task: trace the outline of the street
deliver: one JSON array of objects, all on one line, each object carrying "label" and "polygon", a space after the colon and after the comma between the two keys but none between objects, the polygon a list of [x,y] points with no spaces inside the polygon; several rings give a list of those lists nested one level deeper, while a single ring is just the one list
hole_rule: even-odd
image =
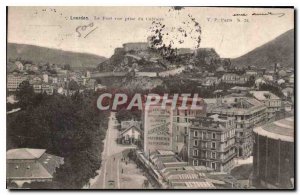
[{"label": "street", "polygon": [[109,119],[107,132],[106,137],[104,141],[104,149],[102,155],[102,162],[100,170],[98,170],[98,174],[95,178],[90,180],[90,189],[116,189],[137,188],[141,188],[142,183],[146,178],[142,174],[136,167],[134,163],[129,161],[128,159],[122,161],[123,154],[121,153],[129,149],[133,149],[137,146],[133,145],[125,145],[117,144],[116,140],[118,136],[119,131],[116,126],[117,122],[116,123],[115,113],[111,112]]}]

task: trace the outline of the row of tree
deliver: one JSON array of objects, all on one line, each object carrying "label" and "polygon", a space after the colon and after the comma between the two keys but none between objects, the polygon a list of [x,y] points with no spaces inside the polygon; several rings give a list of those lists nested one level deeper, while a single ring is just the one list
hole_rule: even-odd
[{"label": "row of tree", "polygon": [[35,186],[47,188],[64,188],[69,189],[80,188],[87,184],[90,178],[96,177],[96,170],[100,169],[101,159],[101,153],[103,149],[102,141],[105,137],[107,127],[108,113],[103,111],[99,111],[96,107],[96,103],[97,95],[93,91],[87,92],[81,94],[77,93],[72,96],[68,97],[60,95],[55,95],[49,96],[45,94],[35,94],[31,86],[27,83],[23,83],[16,95],[17,99],[19,100],[18,105],[22,110],[7,116],[7,148],[41,148],[46,149],[48,153],[56,155],[64,158],[64,163],[56,172],[54,178],[54,182],[46,184],[32,184],[33,189]]}]

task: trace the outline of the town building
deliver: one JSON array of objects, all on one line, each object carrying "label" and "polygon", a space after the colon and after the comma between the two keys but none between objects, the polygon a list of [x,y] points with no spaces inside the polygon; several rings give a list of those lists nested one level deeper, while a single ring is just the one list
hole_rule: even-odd
[{"label": "town building", "polygon": [[189,133],[189,159],[188,161],[190,165],[198,166],[199,165],[205,166],[211,168],[216,171],[221,172],[227,172],[234,167],[234,159],[236,155],[235,140],[235,128],[234,117],[220,116],[216,114],[208,117],[198,117],[192,120]]},{"label": "town building", "polygon": [[29,81],[29,82],[31,85],[36,82],[42,82],[42,79],[41,78],[37,76],[35,76],[31,77],[31,79]]},{"label": "town building", "polygon": [[24,70],[24,66],[20,61],[16,61],[15,64],[17,68],[19,71],[23,71]]},{"label": "town building", "polygon": [[27,64],[24,65],[24,69],[27,71],[31,69],[32,64],[27,63]]},{"label": "town building", "polygon": [[119,133],[118,142],[124,144],[138,144],[142,139],[141,134],[142,136],[142,132],[143,133],[141,129],[133,125],[125,129]]},{"label": "town building", "polygon": [[246,158],[251,156],[253,143],[252,134],[253,127],[263,124],[267,121],[267,109],[265,105],[259,101],[254,98],[244,97],[228,97],[226,98],[208,99],[204,99],[207,105],[207,112],[210,116],[210,114],[218,114],[221,116],[235,117],[236,150],[237,156],[239,158]]},{"label": "town building", "polygon": [[48,74],[44,73],[43,76],[43,82],[48,83],[49,82],[49,78]]},{"label": "town building", "polygon": [[53,84],[57,84],[58,82],[58,78],[56,77],[52,77],[52,82]]},{"label": "town building", "polygon": [[22,188],[22,187],[26,188],[25,184],[29,184],[33,182],[51,182],[53,179],[53,174],[55,173],[56,169],[60,167],[64,162],[64,158],[60,157],[46,153],[46,149],[18,148],[16,149],[11,149],[6,152],[7,165],[6,168],[6,179],[8,188]]},{"label": "town building", "polygon": [[293,189],[295,184],[294,183],[294,177],[295,155],[294,150],[295,146],[294,139],[295,132],[294,125],[294,117],[290,117],[261,126],[254,129],[254,135],[255,143],[254,141],[253,162],[253,183],[257,188],[280,189]]},{"label": "town building", "polygon": [[244,94],[248,93],[248,92],[250,88],[249,87],[235,86],[233,87],[229,89],[228,88],[228,92],[238,94]]},{"label": "town building", "polygon": [[32,82],[32,86],[33,88],[35,93],[42,93],[42,82],[34,82],[33,84]]},{"label": "town building", "polygon": [[218,85],[220,83],[220,79],[219,81],[218,77],[206,77],[203,82],[202,85],[203,86],[208,87]]},{"label": "town building", "polygon": [[245,74],[250,76],[254,76],[258,75],[258,72],[254,70],[247,70]]},{"label": "town building", "polygon": [[85,85],[87,89],[90,89],[95,90],[95,86],[97,82],[95,79],[89,78],[91,79],[88,79]]},{"label": "town building", "polygon": [[41,92],[44,93],[44,92],[48,94],[48,95],[52,95],[54,91],[54,87],[52,85],[45,83],[44,82],[41,86]]},{"label": "town building", "polygon": [[266,79],[261,77],[259,77],[255,79],[255,84],[256,88],[260,88],[260,86],[267,83]]},{"label": "town building", "polygon": [[272,93],[268,91],[250,91],[250,94],[252,94],[254,98],[263,103],[264,103],[267,108],[268,118],[268,120],[273,120],[278,112],[280,112],[282,107],[282,102],[280,98]]},{"label": "town building", "polygon": [[285,112],[290,112],[294,111],[294,106],[292,102],[286,101],[284,101],[282,102],[284,109]]},{"label": "town building", "polygon": [[[189,153],[188,148],[188,141],[189,128],[191,124],[191,120],[195,118],[197,116],[205,116],[206,112],[205,113],[206,106],[205,108],[204,102],[202,102],[203,108],[202,110],[183,109],[179,109],[177,106],[173,111],[172,109],[172,118],[173,138],[174,142],[173,147],[173,151],[181,157],[182,159],[187,161]],[[192,100],[190,97],[187,101],[187,104],[190,105],[192,104]],[[198,101],[203,101],[200,97]]]},{"label": "town building", "polygon": [[219,66],[216,70],[217,73],[224,73],[225,71],[224,67],[223,66]]},{"label": "town building", "polygon": [[123,121],[121,121],[121,131],[122,131],[132,126],[134,126],[140,129],[142,125],[142,122],[141,121],[137,121],[132,119],[131,120]]},{"label": "town building", "polygon": [[223,83],[232,84],[246,84],[248,82],[249,78],[249,76],[247,75],[240,75],[233,73],[227,73],[222,76],[222,81]]},{"label": "town building", "polygon": [[292,87],[289,87],[285,88],[281,91],[283,94],[286,100],[287,99],[293,99],[294,93],[294,89]]},{"label": "town building", "polygon": [[18,89],[20,84],[24,81],[27,80],[27,77],[25,76],[13,74],[9,74],[7,77],[7,88],[9,92],[13,92],[18,90],[16,89]]},{"label": "town building", "polygon": [[202,166],[194,166],[188,165],[188,163],[181,160],[173,151],[167,150],[156,150],[150,155],[149,159],[145,158],[142,153],[138,153],[137,157],[140,162],[148,169],[148,171],[158,183],[162,189],[216,189],[214,182],[217,180],[210,180],[206,175],[213,171],[212,169]]},{"label": "town building", "polygon": [[183,98],[179,96],[176,102],[175,108],[172,108],[172,100],[168,99],[165,108],[162,108],[162,103],[163,97],[161,97],[161,101],[157,104],[146,107],[143,108],[143,112],[142,119],[143,117],[144,135],[144,151],[147,156],[158,149],[165,150],[170,150],[180,155],[180,157],[187,160],[187,133],[189,131],[190,119],[195,118],[196,114],[200,116],[204,115],[206,108],[203,99],[200,98],[196,99],[197,108],[191,110],[191,106],[193,102],[193,98],[186,98],[186,108],[180,108]]},{"label": "town building", "polygon": [[264,76],[263,74],[263,79],[267,80],[268,81],[273,81],[274,79],[273,80],[273,75],[265,74]]}]

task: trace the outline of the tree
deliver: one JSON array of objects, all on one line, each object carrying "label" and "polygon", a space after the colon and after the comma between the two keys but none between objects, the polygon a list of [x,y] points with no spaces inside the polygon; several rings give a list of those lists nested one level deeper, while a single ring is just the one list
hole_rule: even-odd
[{"label": "tree", "polygon": [[[101,153],[103,149],[102,145],[100,144],[105,137],[107,127],[108,113],[106,112],[97,110],[93,103],[97,97],[96,92],[77,94],[71,97],[56,95],[51,96],[39,94],[33,94],[33,99],[37,102],[36,98],[40,100],[39,103],[32,107],[26,106],[20,111],[12,115],[8,115],[7,120],[7,148],[17,148],[21,147],[32,148],[41,148],[45,149],[50,153],[64,158],[64,163],[56,172],[54,176],[53,183],[54,187],[73,189],[82,187],[92,178],[96,176],[96,171],[100,168],[101,160]],[[31,103],[29,100],[27,103]],[[51,188],[51,185],[47,187]]]},{"label": "tree", "polygon": [[69,83],[69,89],[72,90],[79,90],[79,86],[77,82],[73,80],[72,79]]},{"label": "tree", "polygon": [[261,84],[259,88],[259,90],[265,91],[269,91],[274,94],[281,98],[284,96],[279,86],[277,86],[269,84]]},{"label": "tree", "polygon": [[141,120],[141,111],[139,110],[128,110],[124,108],[124,109],[119,110],[116,114],[116,117],[118,121],[119,122],[127,120],[131,120],[132,119],[137,120]]},{"label": "tree", "polygon": [[19,88],[16,93],[16,97],[19,101],[19,106],[23,109],[29,106],[33,106],[34,104],[34,97],[35,95],[33,87],[29,84],[29,81],[23,81],[19,86]]}]

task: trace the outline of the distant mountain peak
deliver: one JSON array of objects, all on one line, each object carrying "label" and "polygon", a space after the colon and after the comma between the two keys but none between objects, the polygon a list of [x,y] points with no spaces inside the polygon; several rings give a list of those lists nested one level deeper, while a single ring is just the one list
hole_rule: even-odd
[{"label": "distant mountain peak", "polygon": [[276,63],[280,63],[281,66],[286,67],[294,67],[294,29],[292,29],[280,35],[274,39],[257,48],[240,57],[233,59],[232,60],[232,64],[235,66],[249,66],[253,65],[255,66],[267,68],[272,66]]}]

